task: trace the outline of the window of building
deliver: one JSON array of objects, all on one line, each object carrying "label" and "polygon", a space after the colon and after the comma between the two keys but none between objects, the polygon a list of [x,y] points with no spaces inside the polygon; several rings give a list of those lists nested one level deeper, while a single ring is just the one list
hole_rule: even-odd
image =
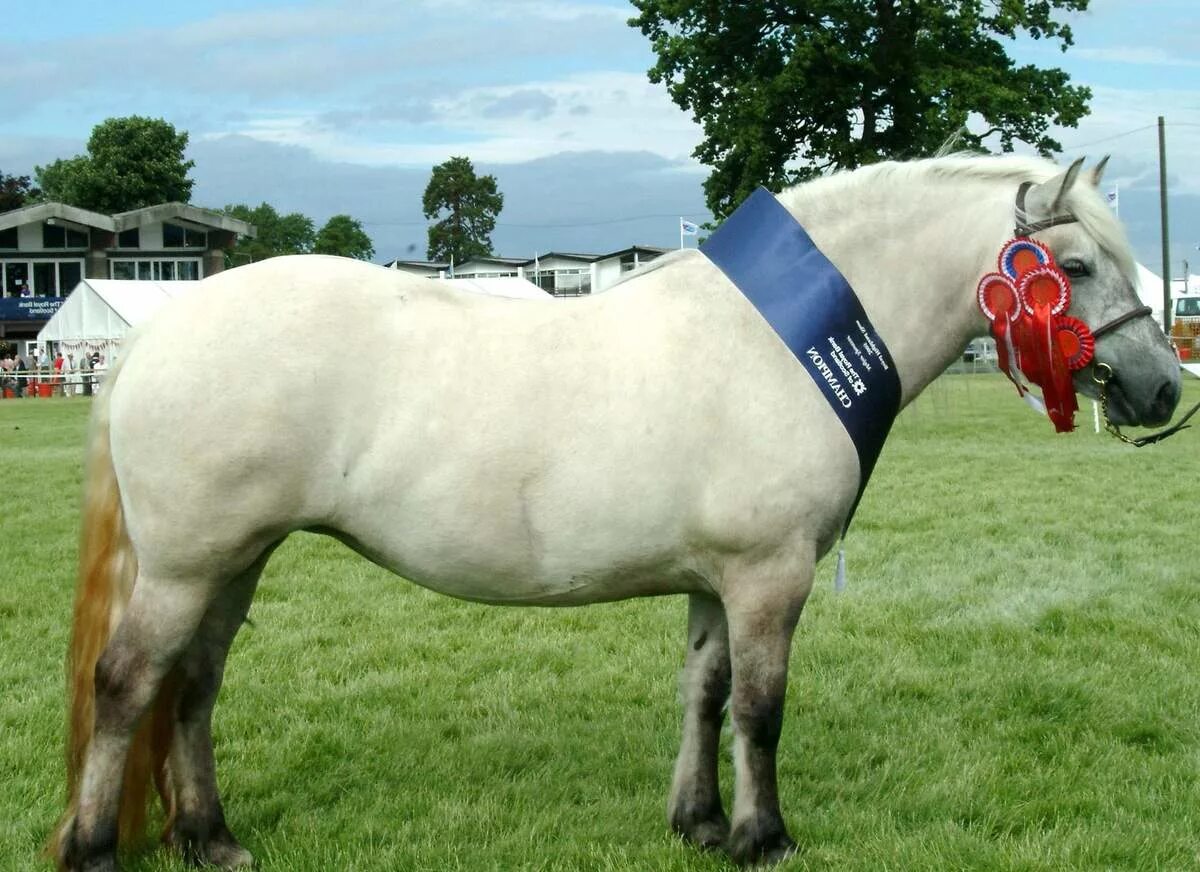
[{"label": "window of building", "polygon": [[162,224],[163,234],[163,248],[207,248],[207,236],[205,232],[195,230],[167,222]]},{"label": "window of building", "polygon": [[42,228],[43,248],[47,249],[64,248],[88,248],[88,234],[71,228],[43,223]]},{"label": "window of building", "polygon": [[620,261],[620,268],[621,272],[631,271],[640,265],[636,253],[627,253],[629,254],[622,255]]},{"label": "window of building", "polygon": [[140,228],[134,227],[120,232],[117,237],[117,248],[140,248]]},{"label": "window of building", "polygon": [[0,231],[0,249],[16,250],[19,248],[18,235],[18,228],[14,227]]},{"label": "window of building", "polygon": [[83,260],[70,260],[8,261],[0,265],[2,276],[0,283],[4,296],[14,297],[27,296],[68,296],[82,278]]},{"label": "window of building", "polygon": [[14,297],[24,296],[25,287],[29,277],[29,262],[8,262],[3,264],[3,290],[5,296]]},{"label": "window of building", "polygon": [[201,276],[200,260],[196,258],[143,260],[135,259],[109,259],[111,278],[129,280],[152,280],[156,281],[199,280]]},{"label": "window of building", "polygon": [[82,279],[83,261],[59,261],[58,265],[59,277],[59,286],[63,296],[69,296]]},{"label": "window of building", "polygon": [[559,269],[540,273],[535,283],[544,290],[556,296],[579,296],[591,294],[591,269]]}]

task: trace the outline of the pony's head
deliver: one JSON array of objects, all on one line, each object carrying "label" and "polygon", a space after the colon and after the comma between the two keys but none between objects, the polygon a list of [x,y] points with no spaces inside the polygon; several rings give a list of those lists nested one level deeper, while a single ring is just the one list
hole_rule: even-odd
[{"label": "pony's head", "polygon": [[1169,420],[1181,396],[1181,377],[1178,359],[1163,331],[1144,308],[1135,290],[1136,266],[1125,234],[1098,190],[1107,157],[1090,170],[1084,170],[1082,158],[1063,172],[1029,187],[1017,209],[1017,227],[1049,247],[1056,261],[1072,282],[1070,314],[1086,323],[1097,335],[1093,363],[1074,374],[1077,391],[1093,398],[1098,398],[1097,375],[1107,379],[1108,414],[1113,424],[1158,426]]}]

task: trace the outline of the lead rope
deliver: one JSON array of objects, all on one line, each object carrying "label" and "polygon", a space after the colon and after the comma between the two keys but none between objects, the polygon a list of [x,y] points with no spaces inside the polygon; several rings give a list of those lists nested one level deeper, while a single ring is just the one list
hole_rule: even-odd
[{"label": "lead rope", "polygon": [[1113,369],[1106,363],[1094,364],[1092,377],[1098,388],[1101,411],[1107,432],[1124,443],[1136,447],[1142,447],[1157,443],[1182,430],[1190,427],[1187,422],[1200,408],[1200,402],[1194,406],[1174,425],[1160,432],[1137,438],[1131,438],[1122,433],[1117,425],[1110,420],[1108,412],[1108,385],[1113,376]]}]

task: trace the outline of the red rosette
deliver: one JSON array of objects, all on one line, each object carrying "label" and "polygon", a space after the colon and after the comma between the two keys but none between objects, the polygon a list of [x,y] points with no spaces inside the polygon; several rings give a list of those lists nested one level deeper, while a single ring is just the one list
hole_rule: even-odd
[{"label": "red rosette", "polygon": [[1010,322],[1015,322],[1019,316],[1021,307],[1020,296],[1014,283],[1006,276],[999,273],[990,273],[983,276],[977,287],[977,299],[981,310],[989,321],[994,322],[1001,318]]},{"label": "red rosette", "polygon": [[1092,359],[1094,354],[1095,340],[1088,326],[1078,319],[1068,316],[1059,316],[1054,319],[1053,326],[1057,348],[1071,371],[1077,371],[1087,365]]},{"label": "red rosette", "polygon": [[1066,311],[1070,304],[1070,281],[1056,266],[1043,265],[1023,275],[1018,286],[1018,291],[1026,312],[1033,316],[1035,307],[1042,306],[1048,307],[1051,314],[1058,315]]},{"label": "red rosette", "polygon": [[1053,264],[1053,257],[1047,246],[1027,237],[1017,237],[1005,244],[1001,250],[998,260],[999,271],[1015,281],[1026,273],[1043,265]]}]

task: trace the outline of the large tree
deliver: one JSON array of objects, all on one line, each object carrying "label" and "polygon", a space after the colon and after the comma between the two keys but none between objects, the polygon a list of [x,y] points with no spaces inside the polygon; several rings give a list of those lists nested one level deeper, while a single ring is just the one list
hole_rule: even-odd
[{"label": "large tree", "polygon": [[313,247],[313,253],[335,255],[369,261],[374,255],[374,249],[370,238],[363,229],[360,222],[345,214],[334,215],[317,233]]},{"label": "large tree", "polygon": [[0,212],[4,212],[19,208],[31,200],[36,200],[42,192],[31,184],[30,176],[9,176],[0,171]]},{"label": "large tree", "polygon": [[427,255],[430,260],[462,262],[472,257],[492,254],[490,237],[503,204],[503,195],[498,191],[495,176],[477,176],[470,160],[465,157],[453,157],[434,167],[423,197],[423,207],[425,218],[437,221],[429,227]]},{"label": "large tree", "polygon": [[47,166],[35,167],[35,176],[47,200],[56,201],[103,213],[116,213],[167,202],[190,202],[193,183],[187,176],[195,162],[183,159],[189,136],[166,121],[137,116],[108,119],[94,127],[87,145],[87,154],[55,161]]},{"label": "large tree", "polygon": [[1050,124],[1073,127],[1086,112],[1090,89],[1071,85],[1064,71],[1014,64],[1002,43],[1023,32],[1034,38],[1059,39],[1063,52],[1072,42],[1071,28],[1054,17],[1058,10],[1083,11],[1090,0],[758,0],[631,0],[640,13],[629,22],[649,37],[659,60],[649,71],[651,81],[666,83],[672,99],[703,125],[705,137],[693,154],[714,169],[704,188],[713,214],[723,218],[760,183],[776,189],[835,168],[851,168],[883,159],[926,156],[971,121],[971,130],[960,139],[962,147],[977,147],[994,135],[1005,152],[1019,140],[1048,155],[1061,147],[1047,134]]},{"label": "large tree", "polygon": [[255,225],[256,229],[256,238],[241,237],[234,248],[226,254],[230,266],[238,266],[280,255],[309,253],[313,251],[316,236],[313,220],[300,213],[290,213],[282,215],[272,206],[264,202],[255,208],[240,204],[225,206],[223,211],[227,214]]}]

